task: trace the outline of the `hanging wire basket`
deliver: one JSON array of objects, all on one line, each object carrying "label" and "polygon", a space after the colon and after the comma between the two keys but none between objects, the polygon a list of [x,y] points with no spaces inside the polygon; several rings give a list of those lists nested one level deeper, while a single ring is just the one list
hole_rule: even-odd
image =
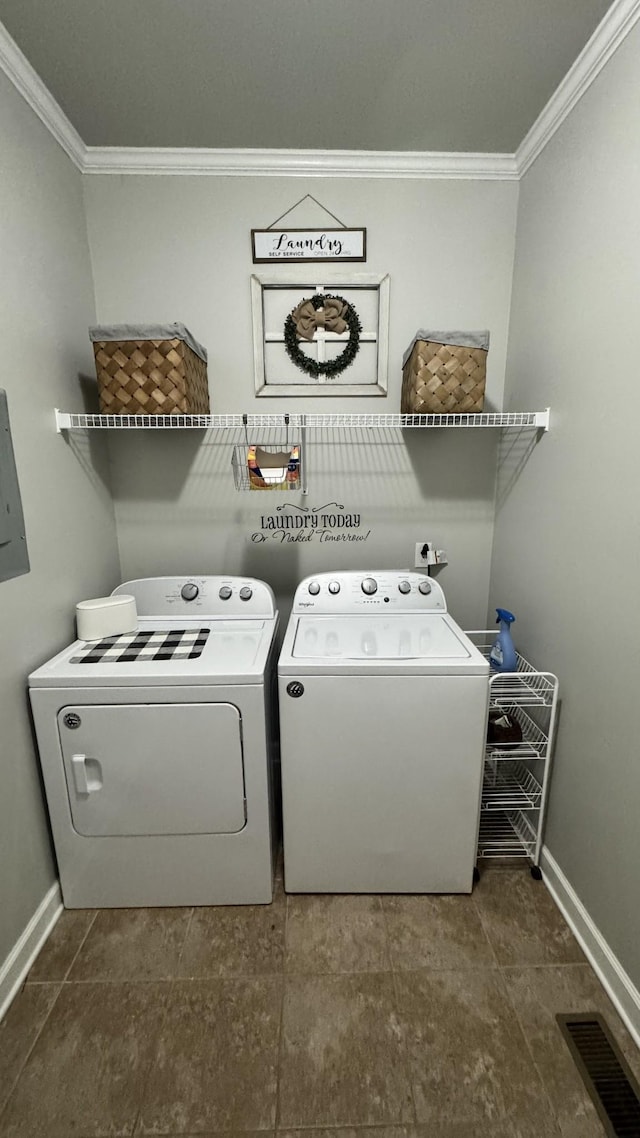
[{"label": "hanging wire basket", "polygon": [[291,442],[289,436],[289,414],[284,414],[282,425],[260,430],[260,442],[249,437],[246,413],[243,417],[245,443],[233,446],[232,465],[235,487],[239,491],[298,491],[302,489],[302,444]]}]

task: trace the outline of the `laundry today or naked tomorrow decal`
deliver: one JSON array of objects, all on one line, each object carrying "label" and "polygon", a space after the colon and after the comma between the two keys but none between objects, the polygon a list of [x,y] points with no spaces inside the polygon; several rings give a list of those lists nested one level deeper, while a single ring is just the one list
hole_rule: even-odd
[{"label": "laundry today or naked tomorrow decal", "polygon": [[260,527],[251,534],[251,541],[257,544],[274,540],[277,544],[299,543],[317,541],[323,543],[365,542],[371,534],[371,529],[363,532],[361,514],[345,512],[345,506],[336,502],[330,502],[318,507],[303,507],[288,503],[278,506],[274,514],[260,515]]}]

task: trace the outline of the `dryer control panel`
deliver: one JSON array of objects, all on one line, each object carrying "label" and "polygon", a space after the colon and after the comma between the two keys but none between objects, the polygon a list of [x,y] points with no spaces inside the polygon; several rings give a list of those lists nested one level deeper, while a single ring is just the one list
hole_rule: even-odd
[{"label": "dryer control panel", "polygon": [[365,570],[318,574],[304,579],[297,588],[292,612],[335,613],[361,613],[375,609],[397,612],[447,612],[447,607],[443,590],[437,582],[423,574],[410,571],[384,570]]},{"label": "dryer control panel", "polygon": [[124,583],[116,588],[112,595],[123,593],[134,595],[138,616],[145,617],[224,618],[272,618],[275,614],[275,598],[270,586],[264,582],[252,578],[228,576],[202,576],[195,575],[186,577],[163,577],[140,579]]}]

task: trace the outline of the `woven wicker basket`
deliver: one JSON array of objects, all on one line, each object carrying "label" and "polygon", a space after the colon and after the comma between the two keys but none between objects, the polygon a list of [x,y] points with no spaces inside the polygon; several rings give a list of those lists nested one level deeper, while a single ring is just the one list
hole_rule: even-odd
[{"label": "woven wicker basket", "polygon": [[189,336],[190,341],[202,352],[203,358],[178,334],[166,338],[136,337],[125,339],[99,339],[100,329],[91,329],[99,390],[101,412],[109,414],[146,415],[207,414],[210,408],[207,375],[206,352]]},{"label": "woven wicker basket", "polygon": [[430,339],[416,339],[404,364],[401,403],[401,413],[413,414],[481,413],[483,407],[486,376],[487,348],[438,342]]}]

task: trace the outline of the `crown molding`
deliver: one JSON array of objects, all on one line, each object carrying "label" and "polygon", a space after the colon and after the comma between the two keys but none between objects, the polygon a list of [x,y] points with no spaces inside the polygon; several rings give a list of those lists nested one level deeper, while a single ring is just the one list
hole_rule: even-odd
[{"label": "crown molding", "polygon": [[514,156],[510,154],[494,154],[375,151],[269,149],[124,148],[86,147],[84,171],[89,174],[115,174],[320,177],[372,178],[517,180],[518,174]]},{"label": "crown molding", "polygon": [[550,140],[640,18],[640,0],[615,0],[612,5],[516,151],[515,159],[520,178],[524,175]]},{"label": "crown molding", "polygon": [[84,170],[84,160],[86,148],[80,136],[2,23],[0,23],[0,67],[80,171]]}]

